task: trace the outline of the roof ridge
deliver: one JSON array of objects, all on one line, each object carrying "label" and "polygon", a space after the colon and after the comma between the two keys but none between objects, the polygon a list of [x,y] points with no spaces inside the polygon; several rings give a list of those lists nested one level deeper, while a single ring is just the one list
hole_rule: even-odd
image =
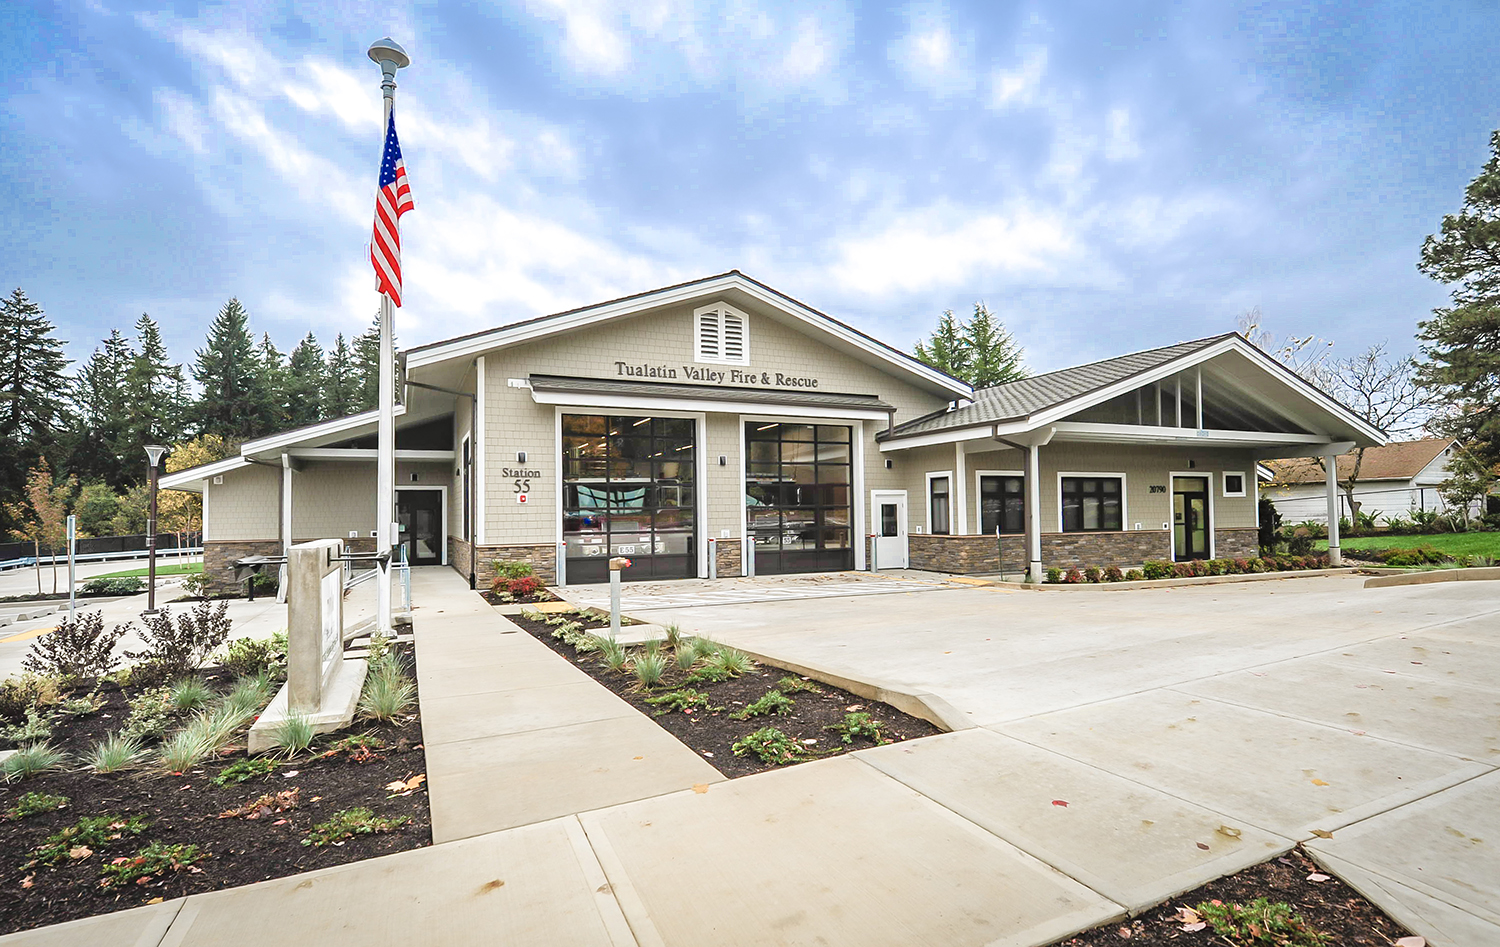
[{"label": "roof ridge", "polygon": [[1054,375],[1081,370],[1138,356],[1180,347],[1217,342],[1232,336],[1239,336],[1238,332],[1231,331],[1212,336],[1192,339],[1166,345],[1143,349],[1106,358],[1056,369],[1052,371],[1000,383],[975,391],[975,397],[991,391],[1020,383],[1038,380]]}]

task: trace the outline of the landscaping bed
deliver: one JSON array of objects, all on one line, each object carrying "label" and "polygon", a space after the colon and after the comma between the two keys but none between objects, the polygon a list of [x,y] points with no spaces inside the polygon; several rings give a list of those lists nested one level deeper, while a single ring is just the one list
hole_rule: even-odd
[{"label": "landscaping bed", "polygon": [[[1409,932],[1339,879],[1322,871],[1301,849],[1204,885],[1127,921],[1116,921],[1055,942],[1054,947],[1117,947],[1121,944],[1182,947],[1251,947],[1255,945],[1286,947],[1320,947],[1326,945],[1389,947]],[[1282,921],[1283,930],[1273,932],[1264,929],[1279,924],[1243,914],[1237,908],[1248,908],[1257,899],[1286,904],[1312,933]],[[1226,915],[1240,916],[1239,936],[1215,928],[1214,916],[1227,921]],[[1253,922],[1262,935],[1255,938],[1248,928]]]},{"label": "landscaping bed", "polygon": [[[659,684],[642,687],[634,667],[648,656],[642,645],[624,649],[626,660],[617,671],[605,666],[606,649],[591,650],[608,631],[608,618],[577,612],[540,618],[533,612],[509,619],[648,716],[731,779],[875,745],[943,733],[931,723],[888,706],[780,669],[743,660],[742,669],[730,676],[724,668],[738,664],[743,653],[670,632],[660,648],[664,666]],[[759,700],[763,709],[780,704],[782,712],[746,713]],[[696,649],[697,655],[685,670],[676,659],[680,652],[686,662]],[[791,704],[766,695],[774,691]],[[723,680],[690,679],[723,675]],[[780,736],[765,733],[765,728],[773,728]]]},{"label": "landscaping bed", "polygon": [[[244,750],[245,731],[256,710],[251,709],[228,743],[182,771],[173,773],[162,756],[175,737],[188,730],[196,712],[169,710],[134,764],[115,772],[98,772],[85,762],[100,740],[128,729],[133,707],[151,706],[150,687],[128,681],[81,679],[64,696],[74,702],[92,692],[98,706],[85,712],[82,703],[61,704],[50,697],[40,708],[54,715],[46,744],[68,755],[62,766],[0,785],[0,934],[245,884],[429,845],[431,840],[421,728],[413,689],[410,709],[385,722],[358,719],[347,731],[316,736],[308,748],[249,757]],[[207,667],[195,675],[211,692],[200,704],[205,713],[223,705],[250,680],[221,667]],[[410,646],[394,646],[385,660],[413,678]],[[260,679],[260,693],[267,701],[276,687]]]}]

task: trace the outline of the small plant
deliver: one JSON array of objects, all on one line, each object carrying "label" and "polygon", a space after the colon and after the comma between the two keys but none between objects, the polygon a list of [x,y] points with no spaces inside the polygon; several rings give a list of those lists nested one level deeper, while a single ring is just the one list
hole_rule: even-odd
[{"label": "small plant", "polygon": [[804,757],[803,747],[793,738],[774,727],[763,727],[732,744],[732,750],[735,756],[743,756],[748,752],[757,756],[763,763],[781,765],[796,762]]},{"label": "small plant", "polygon": [[371,762],[383,758],[376,752],[386,747],[385,741],[374,734],[364,733],[351,735],[332,742],[320,756],[325,758],[345,754],[351,762],[361,763]]},{"label": "small plant", "polygon": [[1088,582],[1093,583],[1097,583],[1101,581],[1102,573],[1098,567],[1091,566],[1083,570],[1084,579]]},{"label": "small plant", "polygon": [[288,790],[264,794],[241,805],[223,811],[217,814],[217,819],[238,818],[252,821],[295,809],[300,805],[300,790],[294,787]]},{"label": "small plant", "polygon": [[117,731],[106,735],[98,741],[83,759],[85,766],[94,772],[103,774],[119,772],[130,768],[138,764],[145,755],[140,736],[123,731]]},{"label": "small plant", "polygon": [[534,568],[529,562],[517,561],[495,560],[492,565],[497,578],[512,579],[528,577],[534,575]]},{"label": "small plant", "polygon": [[174,624],[169,608],[163,608],[155,615],[141,615],[144,626],[141,636],[146,645],[146,651],[126,653],[127,659],[151,662],[171,679],[189,674],[199,667],[228,640],[231,622],[227,615],[228,601],[218,603],[202,602],[181,614]]},{"label": "small plant", "polygon": [[181,581],[181,587],[185,594],[200,599],[204,598],[209,584],[208,576],[201,572],[185,574]]},{"label": "small plant", "polygon": [[540,578],[533,576],[523,576],[514,578],[503,579],[503,591],[510,595],[513,599],[531,598],[545,591],[545,584]]},{"label": "small plant", "polygon": [[662,639],[654,638],[649,638],[642,642],[641,646],[644,654],[653,657],[660,655],[663,650],[663,643]]},{"label": "small plant", "polygon": [[62,714],[72,717],[88,716],[100,710],[105,705],[105,700],[96,690],[82,697],[63,700],[57,707]]},{"label": "small plant", "polygon": [[819,685],[807,679],[791,675],[787,675],[781,678],[776,685],[776,689],[784,693],[808,692],[822,695],[823,691]]},{"label": "small plant", "polygon": [[302,840],[302,845],[320,847],[330,844],[338,843],[358,835],[378,834],[391,832],[410,821],[409,817],[401,816],[392,818],[377,816],[369,807],[357,807],[336,812],[330,819],[315,825],[307,837]]},{"label": "small plant", "polygon": [[615,672],[622,672],[628,662],[628,653],[626,647],[612,637],[603,637],[595,636],[602,663],[608,670]]},{"label": "small plant", "polygon": [[14,806],[5,812],[5,817],[10,820],[19,820],[33,815],[56,811],[66,806],[70,800],[65,796],[33,792],[28,792],[21,795]]},{"label": "small plant", "polygon": [[660,716],[676,711],[690,712],[695,709],[712,710],[723,709],[711,707],[709,696],[692,687],[684,687],[653,697],[646,698],[646,702],[659,708],[652,716]]},{"label": "small plant", "polygon": [[271,697],[272,686],[269,677],[262,673],[241,677],[221,702],[222,707],[231,708],[234,715],[241,717],[247,722],[266,706]]},{"label": "small plant", "polygon": [[164,734],[171,719],[171,691],[169,687],[162,686],[143,690],[129,701],[130,714],[124,727],[124,732],[146,739],[158,738]]},{"label": "small plant", "polygon": [[697,659],[695,654],[689,643],[685,641],[679,641],[673,651],[673,662],[680,671],[686,672],[690,670]]},{"label": "small plant", "polygon": [[739,676],[756,670],[757,666],[753,660],[744,652],[733,648],[721,648],[718,654],[718,659],[722,666],[729,670],[733,676]]},{"label": "small plant", "polygon": [[840,723],[824,728],[838,734],[844,744],[851,744],[856,737],[866,739],[877,744],[892,742],[882,736],[881,731],[882,723],[874,719],[866,712],[848,712]]},{"label": "small plant", "polygon": [[212,697],[212,692],[200,678],[190,676],[182,679],[171,686],[170,699],[173,709],[179,712],[189,712],[201,709],[208,704]]},{"label": "small plant", "polygon": [[1168,578],[1174,574],[1173,563],[1165,560],[1148,560],[1143,563],[1143,574],[1146,579],[1153,580]]},{"label": "small plant", "polygon": [[217,658],[217,663],[236,677],[242,677],[264,674],[272,680],[281,680],[285,675],[288,645],[287,634],[283,629],[267,639],[239,638],[230,641]]},{"label": "small plant", "polygon": [[664,626],[665,642],[668,647],[676,651],[683,637],[681,627],[675,623],[670,623]]},{"label": "small plant", "polygon": [[156,840],[138,851],[135,856],[115,858],[101,868],[101,887],[108,888],[129,884],[144,885],[151,879],[172,872],[188,870],[197,862],[210,857],[209,853],[202,851],[194,844],[165,844]]},{"label": "small plant", "polygon": [[1328,938],[1310,926],[1284,902],[1271,902],[1264,898],[1258,898],[1246,905],[1216,901],[1201,902],[1194,910],[1212,927],[1216,934],[1233,947],[1321,947],[1329,943]]},{"label": "small plant", "polygon": [[660,684],[667,668],[667,656],[658,651],[654,654],[649,652],[637,655],[632,662],[632,670],[639,686],[644,689],[649,689]]},{"label": "small plant", "polygon": [[101,577],[90,580],[84,583],[81,588],[82,594],[104,596],[117,596],[137,594],[145,590],[145,581],[139,576],[120,576],[118,577]]},{"label": "small plant", "polygon": [[729,714],[732,719],[744,720],[754,716],[775,715],[784,715],[790,712],[795,703],[793,699],[785,696],[778,690],[773,689],[756,700],[747,705],[742,710]]},{"label": "small plant", "polygon": [[1063,577],[1064,584],[1081,584],[1084,580],[1083,573],[1076,566],[1067,570]]},{"label": "small plant", "polygon": [[1051,584],[1058,584],[1062,582],[1063,576],[1063,570],[1056,567],[1050,567],[1045,570],[1045,582]]},{"label": "small plant", "polygon": [[0,728],[0,739],[13,744],[32,743],[51,738],[53,714],[43,714],[34,706],[26,709],[25,722],[14,725]]},{"label": "small plant", "polygon": [[259,757],[237,759],[209,780],[219,787],[239,784],[253,778],[267,776],[276,769],[277,763],[269,758],[263,756]]},{"label": "small plant", "polygon": [[315,735],[314,728],[311,721],[305,714],[291,714],[275,728],[274,739],[277,746],[281,748],[284,758],[290,759],[305,751],[310,747]]},{"label": "small plant", "polygon": [[368,672],[358,706],[359,712],[367,718],[387,722],[391,722],[408,712],[415,699],[415,685],[396,664],[384,663]]},{"label": "small plant", "polygon": [[99,816],[81,818],[77,822],[54,833],[32,851],[32,858],[22,866],[28,868],[37,865],[55,865],[70,860],[77,848],[97,849],[128,836],[138,836],[149,826],[145,816],[124,816],[108,814]]},{"label": "small plant", "polygon": [[1104,580],[1108,582],[1119,582],[1125,580],[1125,576],[1122,570],[1116,566],[1111,566],[1106,569],[1104,573]]},{"label": "small plant", "polygon": [[160,763],[167,772],[181,774],[190,770],[210,755],[213,749],[208,743],[202,725],[194,726],[195,721],[190,721],[188,725],[173,733],[162,742],[159,752]]},{"label": "small plant", "polygon": [[1143,571],[1138,569],[1131,569],[1126,572],[1124,576],[1124,581],[1143,581],[1146,577]]},{"label": "small plant", "polygon": [[126,632],[128,625],[115,625],[111,631],[105,631],[102,611],[79,613],[74,621],[61,620],[53,631],[34,640],[23,664],[26,670],[34,673],[57,676],[66,680],[76,680],[107,675],[118,665],[118,658],[114,653],[116,645]]},{"label": "small plant", "polygon": [[24,718],[28,709],[34,707],[41,708],[56,705],[61,701],[61,689],[57,677],[28,673],[9,677],[0,682],[0,720],[20,721]]}]

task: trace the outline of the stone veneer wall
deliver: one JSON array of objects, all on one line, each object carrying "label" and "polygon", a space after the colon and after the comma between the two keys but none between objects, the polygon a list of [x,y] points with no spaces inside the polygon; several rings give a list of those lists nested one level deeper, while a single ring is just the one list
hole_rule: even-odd
[{"label": "stone veneer wall", "polygon": [[207,579],[207,591],[211,594],[223,594],[241,591],[243,587],[234,582],[234,563],[239,559],[254,555],[281,555],[282,545],[278,539],[265,540],[242,540],[204,541],[204,574]]},{"label": "stone veneer wall", "polygon": [[1011,535],[1001,537],[1002,546],[997,555],[997,542],[995,537],[986,535],[965,535],[959,536],[924,534],[910,534],[908,538],[910,568],[922,570],[962,574],[999,572],[1003,563],[1005,571],[1023,571],[1026,567],[1023,537]]},{"label": "stone veneer wall", "polygon": [[472,545],[466,541],[450,535],[447,539],[448,549],[448,564],[464,578],[468,578]]},{"label": "stone veneer wall", "polygon": [[530,563],[536,575],[548,585],[556,584],[556,574],[557,546],[550,544],[537,544],[481,545],[477,547],[476,587],[488,590],[495,577],[493,562],[497,559],[512,561],[525,561]]},{"label": "stone veneer wall", "polygon": [[716,575],[721,578],[740,577],[743,572],[742,552],[740,539],[734,538],[717,538],[715,542]]},{"label": "stone veneer wall", "polygon": [[1259,556],[1259,530],[1254,528],[1215,529],[1215,555],[1219,558],[1253,558]]},{"label": "stone veneer wall", "polygon": [[1104,568],[1113,566],[1125,569],[1139,566],[1148,559],[1171,559],[1170,533],[1163,530],[1142,530],[1138,531],[1057,533],[1042,534],[1042,559],[1045,567],[1069,568],[1094,566]]}]

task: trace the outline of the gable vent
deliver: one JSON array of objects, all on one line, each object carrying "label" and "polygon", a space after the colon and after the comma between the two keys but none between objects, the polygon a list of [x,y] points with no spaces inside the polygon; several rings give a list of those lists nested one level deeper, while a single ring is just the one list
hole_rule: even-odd
[{"label": "gable vent", "polygon": [[722,303],[694,310],[695,335],[695,361],[731,364],[748,364],[748,342],[747,319],[745,314]]}]

